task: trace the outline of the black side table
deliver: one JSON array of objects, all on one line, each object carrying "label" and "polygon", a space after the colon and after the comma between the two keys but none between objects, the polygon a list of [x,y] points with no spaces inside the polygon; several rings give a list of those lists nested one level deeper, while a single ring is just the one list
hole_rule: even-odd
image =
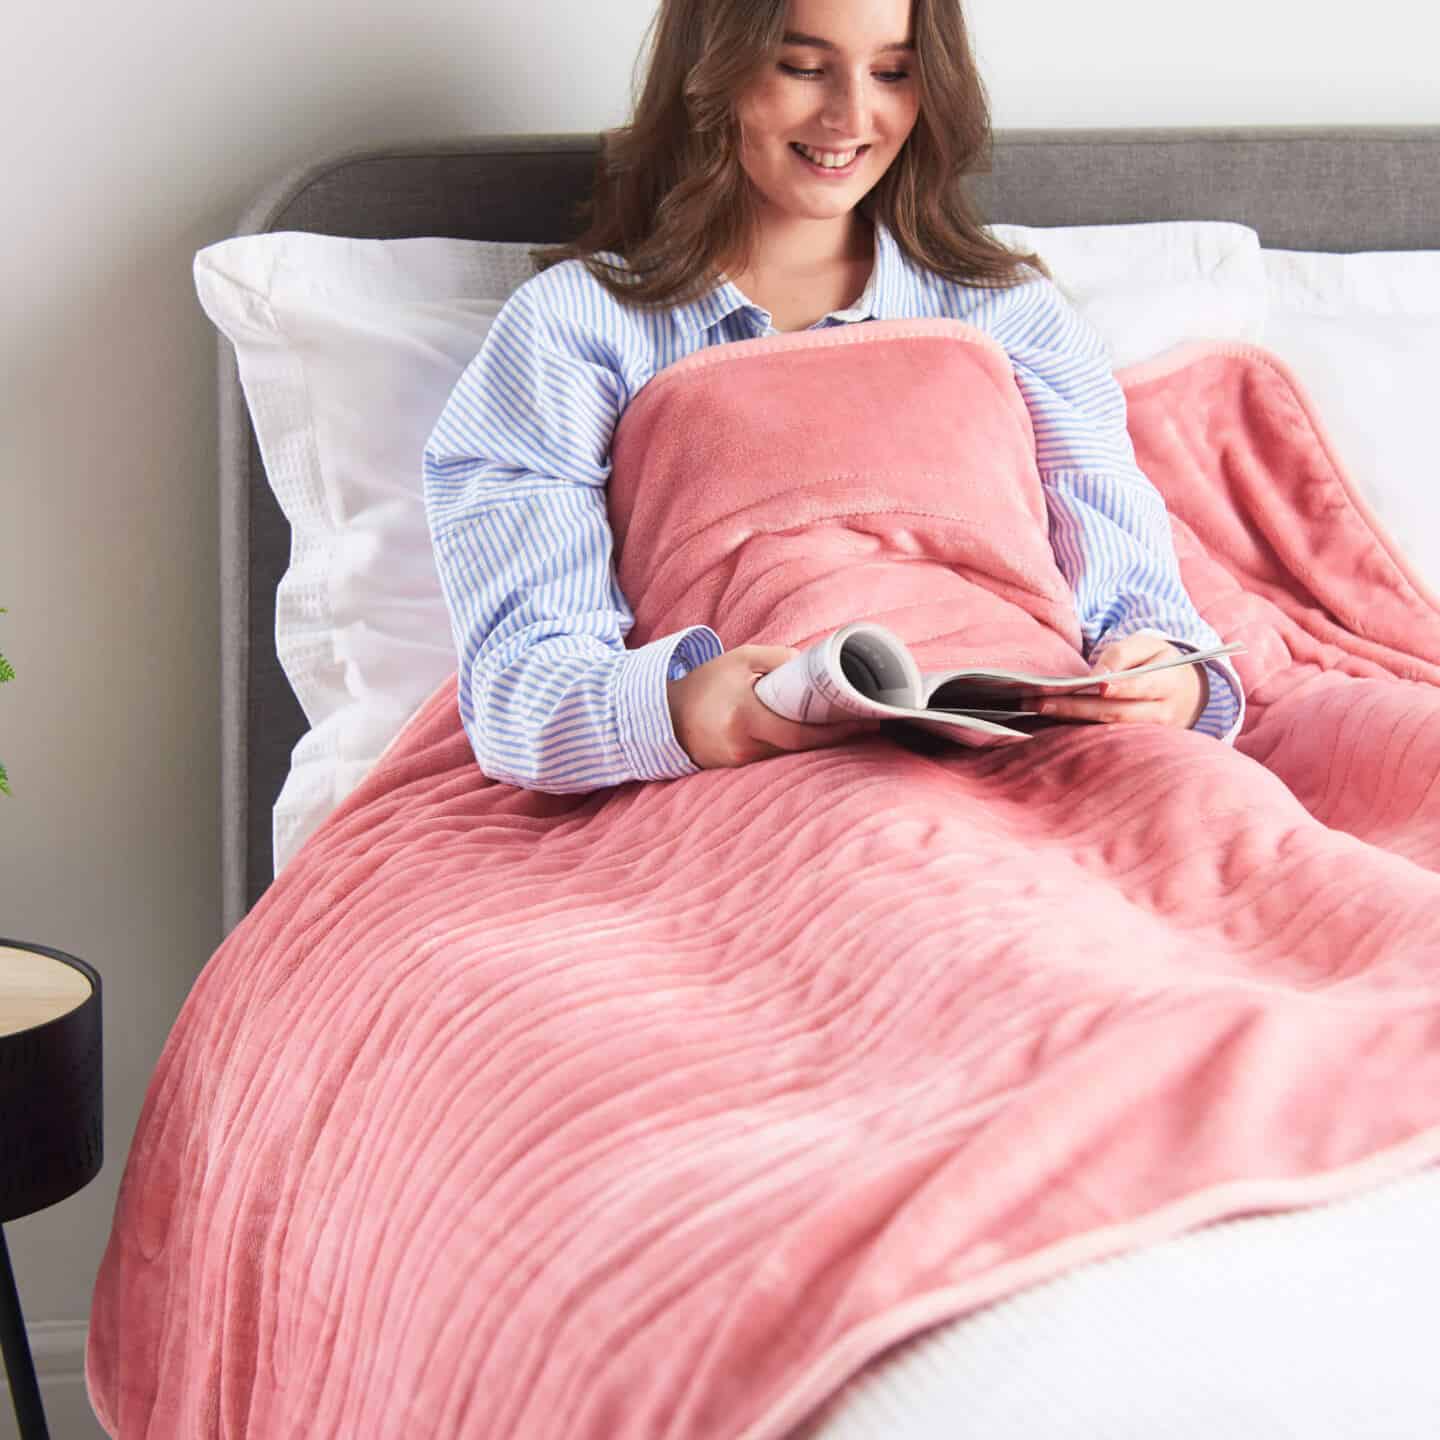
[{"label": "black side table", "polygon": [[0,1343],[22,1440],[48,1440],[48,1431],[2,1225],[51,1205],[79,1190],[99,1172],[103,1158],[100,976],[84,961],[45,947],[0,938]]}]

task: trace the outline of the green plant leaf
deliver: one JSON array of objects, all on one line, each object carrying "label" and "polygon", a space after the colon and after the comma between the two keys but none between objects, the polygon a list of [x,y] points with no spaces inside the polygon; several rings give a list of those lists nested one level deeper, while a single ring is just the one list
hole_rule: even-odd
[{"label": "green plant leaf", "polygon": [[9,797],[12,793],[8,778],[4,765],[0,763],[0,792]]},{"label": "green plant leaf", "polygon": [[0,655],[0,683],[8,682],[15,678],[15,670],[11,664],[1,652]]}]

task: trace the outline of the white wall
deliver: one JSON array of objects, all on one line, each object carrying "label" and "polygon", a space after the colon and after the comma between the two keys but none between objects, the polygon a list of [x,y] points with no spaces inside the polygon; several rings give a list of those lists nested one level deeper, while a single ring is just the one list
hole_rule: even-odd
[{"label": "white wall", "polygon": [[[55,0],[9,22],[0,106],[6,204],[0,235],[0,507],[0,646],[20,673],[0,694],[0,752],[17,794],[0,805],[0,934],[58,946],[90,960],[105,978],[107,1162],[101,1177],[75,1198],[6,1228],[58,1438],[94,1433],[73,1415],[89,1294],[147,1079],[190,983],[219,939],[216,508],[212,338],[190,288],[193,251],[225,234],[257,189],[291,167],[338,148],[495,131],[594,130],[620,121],[651,0],[261,0],[223,9],[176,0],[134,0],[113,8]],[[1192,7],[1138,0],[1021,6],[1010,0],[969,0],[998,126],[1440,123],[1434,21],[1407,0],[1375,0],[1346,25],[1347,6],[1228,0]]]},{"label": "white wall", "polygon": [[1333,0],[1204,0],[1084,0],[1080,3],[965,0],[998,127],[1095,126],[1434,124],[1440,120],[1440,88],[1433,63],[1440,30],[1434,11],[1402,0],[1376,0],[1360,6]]}]

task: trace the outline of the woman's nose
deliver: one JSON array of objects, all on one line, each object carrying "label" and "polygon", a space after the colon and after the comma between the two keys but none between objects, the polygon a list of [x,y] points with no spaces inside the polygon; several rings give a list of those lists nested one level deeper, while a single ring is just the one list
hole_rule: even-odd
[{"label": "woman's nose", "polygon": [[868,78],[857,78],[840,76],[828,88],[822,118],[822,122],[849,139],[863,139],[868,129],[866,118],[869,106]]}]

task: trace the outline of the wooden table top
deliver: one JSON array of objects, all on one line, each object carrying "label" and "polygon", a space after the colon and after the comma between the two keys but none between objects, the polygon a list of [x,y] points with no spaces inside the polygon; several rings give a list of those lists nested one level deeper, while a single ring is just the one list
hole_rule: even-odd
[{"label": "wooden table top", "polygon": [[0,946],[0,1038],[48,1022],[75,1009],[90,998],[92,991],[91,981],[81,970],[46,955],[19,948]]}]

